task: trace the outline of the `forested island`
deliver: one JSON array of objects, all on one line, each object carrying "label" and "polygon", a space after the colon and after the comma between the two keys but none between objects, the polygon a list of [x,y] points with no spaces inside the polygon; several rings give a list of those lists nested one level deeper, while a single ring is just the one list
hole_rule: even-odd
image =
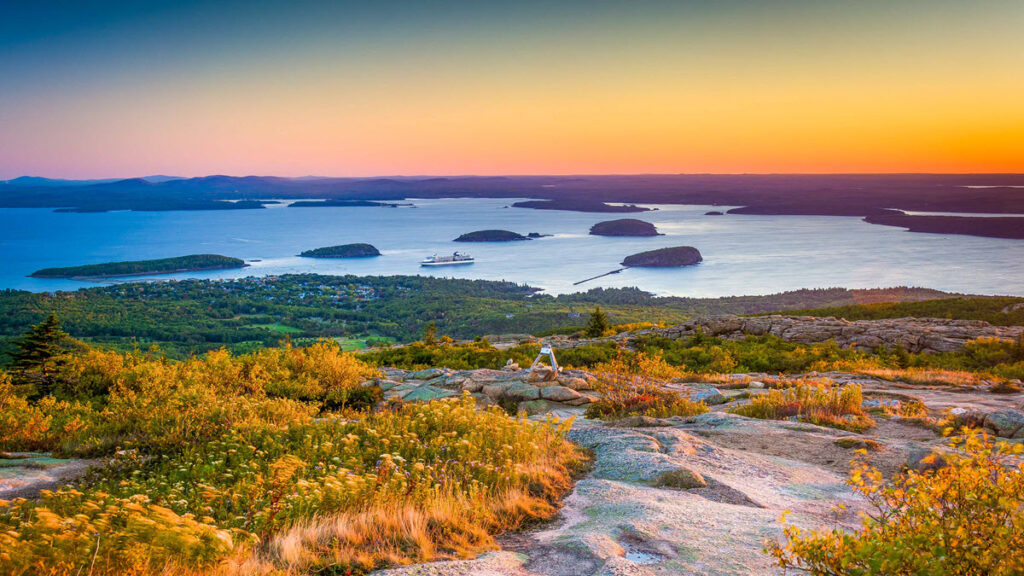
[{"label": "forested island", "polygon": [[638,253],[627,257],[620,264],[627,267],[680,267],[694,265],[702,261],[702,256],[696,248],[688,246],[671,247]]},{"label": "forested island", "polygon": [[146,260],[115,262],[78,266],[49,268],[38,270],[29,276],[39,278],[64,278],[68,279],[87,278],[102,278],[165,274],[198,271],[241,268],[248,265],[241,259],[211,254],[201,254],[169,258]]},{"label": "forested island", "polygon": [[513,203],[511,207],[547,210],[557,210],[583,212],[606,213],[625,213],[649,211],[652,209],[633,205],[613,205],[600,201],[571,198],[558,198],[560,199],[523,201]]},{"label": "forested island", "polygon": [[505,230],[492,230],[483,230],[467,233],[460,236],[453,241],[458,242],[500,242],[521,241],[530,240],[530,238],[517,233]]},{"label": "forested island", "polygon": [[349,244],[325,247],[304,251],[298,255],[302,257],[319,258],[359,258],[380,256],[381,254],[377,248],[371,244],[361,243],[354,243]]},{"label": "forested island", "polygon": [[620,219],[608,221],[600,222],[590,228],[589,234],[603,236],[622,236],[637,237],[656,236],[660,235],[654,225],[645,221],[634,219]]}]

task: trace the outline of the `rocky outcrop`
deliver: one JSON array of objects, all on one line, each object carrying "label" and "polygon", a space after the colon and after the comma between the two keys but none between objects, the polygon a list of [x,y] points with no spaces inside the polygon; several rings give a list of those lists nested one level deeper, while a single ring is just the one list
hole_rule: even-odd
[{"label": "rocky outcrop", "polygon": [[[985,338],[1016,339],[1024,332],[1024,327],[995,326],[982,321],[917,318],[849,321],[831,317],[789,316],[775,315],[751,317],[725,315],[696,318],[682,324],[660,329],[643,330],[619,334],[614,339],[629,345],[641,336],[654,335],[675,339],[690,337],[699,333],[729,339],[741,339],[749,335],[772,335],[787,341],[806,344],[825,342],[831,340],[845,348],[854,346],[866,349],[873,349],[880,346],[901,347],[910,352],[939,353],[960,350],[970,339]],[[564,339],[545,339],[557,348],[572,348],[588,341],[573,341]]]},{"label": "rocky outcrop", "polygon": [[577,412],[599,398],[593,387],[595,376],[585,371],[577,370],[561,370],[556,377],[545,370],[535,372],[512,367],[507,370],[456,370],[435,368],[417,371],[411,371],[389,368],[383,370],[385,376],[363,383],[382,387],[386,400],[425,401],[470,393],[481,406],[497,405],[534,414],[549,412],[568,411]]}]

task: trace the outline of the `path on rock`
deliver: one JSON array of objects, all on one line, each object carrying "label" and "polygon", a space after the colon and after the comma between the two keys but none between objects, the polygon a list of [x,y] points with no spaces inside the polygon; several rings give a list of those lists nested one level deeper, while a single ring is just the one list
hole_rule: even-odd
[{"label": "path on rock", "polygon": [[[793,444],[831,446],[848,458],[852,452],[835,447],[834,439],[843,433],[813,426],[793,427],[791,423],[753,420],[729,414],[710,413],[692,418],[660,420],[661,427],[623,428],[583,419],[574,422],[569,437],[594,453],[594,467],[566,499],[558,520],[541,530],[502,538],[503,549],[469,561],[438,562],[383,571],[390,576],[479,574],[509,576],[628,575],[671,574],[725,575],[778,574],[762,548],[766,539],[779,537],[782,527],[778,520],[783,511],[791,511],[789,520],[807,527],[837,524],[854,528],[863,502],[846,487],[844,474],[820,464],[803,460],[799,449],[788,457],[731,448],[717,442],[726,431],[753,437],[791,437]],[[678,489],[659,485],[663,473],[685,470],[704,481],[702,488]],[[840,503],[848,509],[838,518],[832,511]]]}]

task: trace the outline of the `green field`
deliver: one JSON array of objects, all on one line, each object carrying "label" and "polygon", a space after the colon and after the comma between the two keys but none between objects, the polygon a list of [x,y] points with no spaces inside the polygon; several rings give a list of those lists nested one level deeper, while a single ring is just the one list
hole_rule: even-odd
[{"label": "green field", "polygon": [[291,334],[302,333],[301,329],[278,323],[274,323],[272,324],[252,324],[250,327],[263,329],[285,334]]}]

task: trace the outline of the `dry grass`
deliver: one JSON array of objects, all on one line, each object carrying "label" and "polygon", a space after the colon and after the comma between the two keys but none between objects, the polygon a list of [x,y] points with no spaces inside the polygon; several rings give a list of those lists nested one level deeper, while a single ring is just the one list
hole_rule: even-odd
[{"label": "dry grass", "polygon": [[749,417],[779,420],[792,419],[818,425],[860,432],[874,426],[874,422],[862,409],[862,391],[859,385],[834,386],[827,382],[816,385],[809,383],[792,386],[784,389],[772,389],[752,397],[750,403],[732,408],[729,412]]},{"label": "dry grass", "polygon": [[984,385],[986,380],[990,381],[998,379],[987,374],[961,371],[921,368],[896,369],[888,368],[863,368],[856,370],[856,373],[863,375],[890,381],[898,381],[913,385],[932,386],[976,387]]},{"label": "dry grass", "polygon": [[467,558],[484,551],[498,548],[492,535],[520,527],[527,521],[551,517],[558,510],[547,500],[520,490],[510,490],[501,494],[485,508],[461,498],[446,498],[426,508],[408,505],[381,506],[358,512],[316,519],[295,526],[273,537],[263,550],[225,568],[225,575],[272,574],[305,574],[329,567],[336,574],[360,574],[377,568],[447,559]]}]

